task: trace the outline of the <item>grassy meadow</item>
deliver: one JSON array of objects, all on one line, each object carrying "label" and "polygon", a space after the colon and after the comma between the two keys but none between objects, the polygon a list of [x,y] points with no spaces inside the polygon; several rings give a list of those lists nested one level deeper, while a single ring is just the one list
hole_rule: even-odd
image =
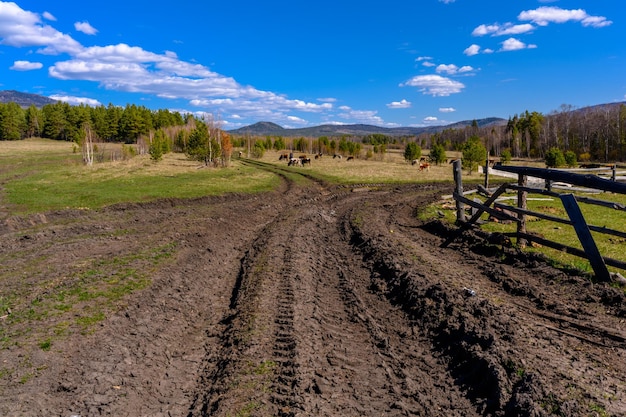
[{"label": "grassy meadow", "polygon": [[[93,209],[121,202],[138,202],[166,198],[189,198],[237,192],[246,193],[267,191],[277,186],[279,180],[272,174],[234,162],[231,167],[224,169],[205,168],[202,164],[188,159],[183,154],[173,153],[165,155],[162,161],[154,163],[148,155],[140,155],[127,160],[96,162],[91,166],[83,165],[80,152],[76,152],[72,143],[38,139],[29,139],[15,142],[0,142],[0,182],[2,186],[1,201],[11,214],[21,214],[71,208]],[[106,144],[109,149],[122,145]]]},{"label": "grassy meadow", "polygon": [[[282,180],[273,173],[245,163],[245,149],[242,159],[237,158],[237,149],[230,166],[222,169],[209,168],[178,153],[166,154],[161,162],[153,162],[148,155],[140,155],[127,160],[112,161],[105,156],[102,162],[94,162],[93,166],[84,166],[80,153],[73,143],[39,139],[28,139],[14,142],[0,142],[0,207],[6,214],[15,215],[43,212],[69,208],[94,209],[121,202],[138,202],[166,198],[189,198],[230,193],[254,193],[275,189]],[[382,156],[376,155],[370,159],[361,158],[349,161],[328,156],[313,160],[310,166],[288,168],[294,172],[303,172],[331,183],[348,185],[426,182],[448,182],[452,185],[452,168],[448,163],[422,171],[404,160],[402,149],[392,149]],[[560,243],[579,248],[581,247],[572,227],[531,218],[527,225],[528,231]],[[582,211],[589,224],[626,231],[623,212],[593,205],[581,204]],[[593,233],[602,255],[626,261],[626,239]],[[529,196],[528,209],[566,218],[560,199],[546,199],[542,196]],[[587,261],[558,251],[534,246],[527,250],[544,252],[557,262],[577,269],[591,270]],[[427,208],[420,214],[423,219],[436,218],[454,222],[454,202],[448,199]],[[280,152],[267,151],[259,161],[287,168],[286,161],[279,161]],[[516,225],[487,222],[483,227],[487,231],[513,232]],[[463,184],[482,183],[485,177],[475,172],[471,175],[463,170]],[[626,196],[604,193],[595,198],[626,204]],[[120,144],[100,144],[102,156],[112,154]],[[541,162],[513,161],[514,164],[541,166]],[[512,180],[493,177],[489,181],[494,184]]]},{"label": "grassy meadow", "polygon": [[[138,202],[166,198],[189,198],[235,192],[250,193],[267,191],[276,188],[280,181],[279,177],[269,172],[244,164],[235,155],[230,166],[222,169],[208,168],[180,153],[168,153],[158,162],[153,162],[148,155],[141,155],[125,160],[111,161],[109,155],[120,149],[120,144],[99,144],[103,162],[96,162],[91,166],[83,165],[80,152],[73,143],[39,139],[0,142],[0,197],[5,210],[12,214],[24,214],[71,208],[93,209],[121,202]],[[420,181],[452,181],[452,171],[449,165],[432,166],[429,171],[420,172],[417,166],[412,166],[404,160],[401,151],[391,151],[381,160],[341,160],[326,156],[312,162],[311,166],[291,168],[296,172],[304,172],[332,183],[343,184],[374,183],[404,183]],[[261,161],[286,167],[286,162],[279,160],[279,152],[267,151]],[[479,180],[480,176],[474,172],[475,179]]]},{"label": "grassy meadow", "polygon": [[[295,171],[304,172],[334,184],[353,184],[372,183],[376,184],[428,182],[453,181],[452,167],[446,163],[439,166],[433,165],[427,170],[420,171],[418,165],[412,165],[403,158],[403,150],[391,149],[381,157],[375,156],[369,159],[360,158],[348,161],[346,157],[334,158],[328,154],[316,160],[313,155],[306,155],[312,158],[311,166],[300,167],[289,167]],[[266,151],[260,161],[286,167],[287,161],[279,161],[280,154],[285,152]],[[475,172],[472,177],[476,181],[480,180],[480,175]],[[294,152],[294,156],[298,157],[302,153]]]}]

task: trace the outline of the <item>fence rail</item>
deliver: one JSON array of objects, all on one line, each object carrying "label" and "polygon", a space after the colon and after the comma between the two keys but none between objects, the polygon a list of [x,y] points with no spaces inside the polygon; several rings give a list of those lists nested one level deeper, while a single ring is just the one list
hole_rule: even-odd
[{"label": "fence rail", "polygon": [[[453,164],[455,187],[453,197],[456,203],[457,223],[460,227],[442,246],[447,246],[464,232],[476,224],[484,212],[496,217],[512,221],[518,225],[514,235],[517,239],[518,246],[525,247],[528,242],[533,242],[589,260],[597,280],[610,281],[611,277],[606,265],[626,270],[626,262],[605,257],[601,255],[590,231],[626,238],[626,232],[588,224],[585,220],[578,203],[592,204],[616,210],[626,211],[626,205],[568,193],[553,192],[553,185],[557,183],[580,187],[584,190],[592,190],[622,194],[626,194],[626,184],[616,181],[616,173],[615,166],[609,168],[569,171],[518,166],[498,166],[498,170],[517,174],[517,183],[503,184],[492,193],[482,187],[481,192],[487,196],[487,201],[471,200],[464,195],[462,181],[461,160],[456,160]],[[583,250],[552,241],[527,233],[526,222],[528,216],[571,226],[574,228]],[[546,195],[560,199],[569,218],[567,219],[529,210],[527,206],[528,193]],[[517,207],[496,201],[503,194],[509,191],[517,192]],[[545,180],[542,188],[529,186],[529,178]],[[611,170],[610,180],[590,172],[598,172]],[[465,206],[472,207],[473,214],[468,220],[465,213]]]}]

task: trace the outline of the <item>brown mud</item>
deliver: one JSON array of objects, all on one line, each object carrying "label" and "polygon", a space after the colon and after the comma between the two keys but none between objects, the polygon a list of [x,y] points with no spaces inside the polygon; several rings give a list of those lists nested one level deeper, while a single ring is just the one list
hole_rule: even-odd
[{"label": "brown mud", "polygon": [[[285,181],[283,189],[273,193],[119,205],[96,211],[66,211],[0,219],[1,295],[10,312],[1,312],[2,346],[0,353],[0,415],[9,416],[610,416],[626,415],[626,307],[623,290],[592,282],[589,277],[556,269],[539,257],[488,244],[469,232],[446,248],[439,247],[453,231],[437,221],[419,222],[415,213],[451,190],[449,185],[368,185],[333,187],[312,181],[307,186]],[[139,287],[103,304],[103,282],[111,284],[131,276]],[[88,324],[84,317],[100,318]]]}]

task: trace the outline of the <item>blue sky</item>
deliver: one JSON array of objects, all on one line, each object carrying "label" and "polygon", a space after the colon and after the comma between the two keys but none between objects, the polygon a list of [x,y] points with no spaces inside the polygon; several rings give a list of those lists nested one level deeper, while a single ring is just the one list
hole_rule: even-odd
[{"label": "blue sky", "polygon": [[442,125],[458,121],[494,117],[507,118],[528,110],[547,114],[565,105],[578,107],[626,100],[626,30],[621,0],[491,0],[283,1],[193,1],[159,2],[140,0],[109,0],[105,2],[18,0],[11,2],[0,1],[0,88],[44,95],[73,104],[110,105],[138,104],[151,108],[212,115],[227,130],[267,120],[289,128],[329,124],[365,123],[388,127]]}]

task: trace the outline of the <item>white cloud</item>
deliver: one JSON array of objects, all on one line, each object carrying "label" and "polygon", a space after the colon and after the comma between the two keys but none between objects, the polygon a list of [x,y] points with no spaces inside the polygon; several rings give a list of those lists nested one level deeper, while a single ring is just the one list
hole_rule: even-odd
[{"label": "white cloud", "polygon": [[98,100],[82,97],[69,96],[59,95],[53,95],[48,98],[59,101],[65,102],[72,105],[76,105],[83,104],[94,107],[100,106],[102,104]]},{"label": "white cloud", "polygon": [[411,102],[410,102],[405,99],[400,100],[402,101],[396,102],[392,102],[387,104],[387,107],[391,109],[399,109],[410,108],[411,106]]},{"label": "white cloud", "polygon": [[22,47],[43,46],[45,47],[37,52],[52,55],[63,53],[75,53],[81,50],[82,46],[76,41],[69,36],[60,32],[48,25],[41,24],[41,20],[38,14],[23,10],[16,3],[10,2],[0,2],[0,43],[4,45],[16,47]]},{"label": "white cloud", "polygon": [[433,116],[428,116],[423,119],[424,124],[425,123],[433,123],[438,121],[438,118]]},{"label": "white cloud", "polygon": [[438,1],[443,3],[446,4],[450,4],[455,2],[457,0],[438,0]]},{"label": "white cloud", "polygon": [[432,61],[433,59],[432,57],[428,56],[421,56],[417,58],[416,57],[416,61],[420,62],[421,61]]},{"label": "white cloud", "polygon": [[522,21],[530,21],[540,26],[546,26],[550,23],[565,23],[569,21],[574,21],[581,22],[582,26],[603,27],[611,25],[613,22],[602,16],[589,16],[586,11],[582,9],[568,10],[557,7],[544,6],[533,10],[522,11],[518,16],[518,19]]},{"label": "white cloud", "polygon": [[481,48],[479,45],[473,44],[466,48],[463,53],[468,56],[472,56],[477,54],[479,53]]},{"label": "white cloud", "polygon": [[475,36],[483,36],[489,34],[491,34],[497,32],[500,26],[496,24],[493,25],[489,25],[481,24],[472,31],[472,35]]},{"label": "white cloud", "polygon": [[597,28],[608,26],[612,24],[613,22],[606,19],[606,17],[600,16],[589,16],[581,21],[582,25],[586,27],[589,26]]},{"label": "white cloud", "polygon": [[362,110],[355,110],[347,106],[341,106],[340,110],[344,111],[337,116],[342,117],[340,118],[351,120],[355,120],[360,123],[379,125],[383,124],[383,119],[376,115],[378,111]]},{"label": "white cloud", "polygon": [[460,93],[465,86],[465,85],[457,81],[438,75],[424,75],[422,76],[416,76],[404,83],[400,84],[400,86],[407,86],[418,87],[421,92],[426,95],[439,96],[448,96],[451,94]]},{"label": "white cloud", "polygon": [[536,45],[532,44],[527,44],[515,38],[509,38],[503,42],[500,51],[512,51],[524,49],[533,49],[537,47]]},{"label": "white cloud", "polygon": [[50,13],[46,11],[42,14],[42,17],[47,20],[55,21],[57,20],[55,16]]},{"label": "white cloud", "polygon": [[292,122],[300,124],[306,124],[309,123],[305,120],[301,118],[294,116],[287,116],[287,120],[290,122]]},{"label": "white cloud", "polygon": [[498,36],[517,35],[527,33],[532,31],[536,28],[531,24],[524,24],[514,25],[510,23],[507,23],[503,25],[497,24],[488,25],[482,24],[475,28],[472,33],[473,36],[483,36],[487,35]]},{"label": "white cloud", "polygon": [[43,67],[43,64],[39,62],[35,62],[25,61],[19,60],[21,61],[15,61],[13,65],[9,68],[12,70],[21,71],[26,71],[40,69]]},{"label": "white cloud", "polygon": [[475,71],[473,67],[469,66],[458,67],[458,66],[454,64],[450,64],[446,65],[441,63],[436,69],[436,73],[444,73],[450,75],[463,74],[470,73]]},{"label": "white cloud", "polygon": [[438,108],[439,112],[444,113],[451,113],[456,111],[456,109],[451,107],[448,107],[444,108]]},{"label": "white cloud", "polygon": [[[49,76],[62,80],[77,80],[92,81],[109,90],[148,94],[170,99],[183,99],[209,113],[232,113],[242,117],[262,117],[268,120],[289,120],[286,113],[293,111],[322,113],[332,111],[335,98],[327,98],[314,102],[288,98],[283,95],[241,84],[231,77],[219,74],[200,64],[180,60],[175,53],[170,51],[160,54],[147,51],[140,47],[123,44],[85,47],[71,37],[43,23],[40,15],[22,9],[14,3],[0,1],[0,44],[19,48],[42,47],[35,53],[46,54],[57,54],[66,53],[71,57],[54,63],[48,70]],[[353,113],[364,120],[380,123],[381,119],[372,112]],[[98,32],[86,22],[76,24],[76,29],[89,34]],[[12,69],[23,70],[38,65],[28,61],[16,62]],[[89,99],[64,97],[64,101],[89,102]],[[48,13],[43,17],[53,21],[53,16]]]},{"label": "white cloud", "polygon": [[89,23],[85,21],[86,22],[75,22],[74,25],[75,29],[80,32],[84,33],[88,35],[95,35],[98,31],[98,30],[91,26]]}]

